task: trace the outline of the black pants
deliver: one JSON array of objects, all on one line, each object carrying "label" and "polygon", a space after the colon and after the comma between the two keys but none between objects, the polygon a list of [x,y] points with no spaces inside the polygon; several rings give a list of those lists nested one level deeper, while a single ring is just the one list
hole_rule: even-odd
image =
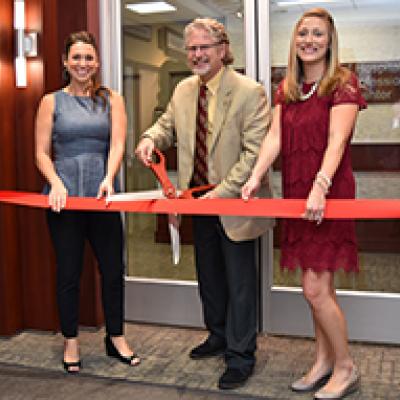
[{"label": "black pants", "polygon": [[209,340],[219,344],[226,344],[227,349],[225,359],[228,367],[238,368],[244,371],[253,368],[255,362],[256,338],[256,279],[255,240],[236,242],[229,239],[225,233],[218,217],[214,216],[193,216],[196,267],[199,285],[200,297],[203,305],[204,321],[210,333]]},{"label": "black pants", "polygon": [[72,211],[65,210],[58,213],[47,211],[47,217],[48,223],[56,254],[57,270],[57,298],[62,335],[67,338],[76,337],[78,332],[80,279],[82,270],[85,239],[89,241],[97,259],[101,276],[102,294],[102,300],[107,333],[114,336],[123,335],[123,306],[124,296],[123,275],[124,271],[123,256],[123,233],[120,213],[107,212]]}]

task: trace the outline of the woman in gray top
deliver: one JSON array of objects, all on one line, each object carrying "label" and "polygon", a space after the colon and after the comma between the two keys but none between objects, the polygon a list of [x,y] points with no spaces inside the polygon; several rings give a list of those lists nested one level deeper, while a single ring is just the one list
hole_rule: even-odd
[{"label": "woman in gray top", "polygon": [[40,103],[36,119],[36,156],[37,166],[48,182],[46,190],[49,196],[48,223],[56,254],[57,266],[57,297],[61,329],[65,340],[64,345],[63,366],[68,373],[79,372],[81,365],[78,342],[79,283],[81,274],[84,243],[87,238],[97,258],[102,280],[102,297],[107,333],[105,338],[106,354],[130,365],[137,365],[141,360],[130,348],[123,335],[123,235],[120,213],[64,210],[68,196],[102,197],[113,193],[117,182],[115,178],[123,157],[126,133],[126,116],[122,96],[98,84],[97,77],[99,65],[97,48],[93,36],[86,32],[78,32],[70,35],[66,40],[64,64],[68,84],[59,91],[45,95]]}]

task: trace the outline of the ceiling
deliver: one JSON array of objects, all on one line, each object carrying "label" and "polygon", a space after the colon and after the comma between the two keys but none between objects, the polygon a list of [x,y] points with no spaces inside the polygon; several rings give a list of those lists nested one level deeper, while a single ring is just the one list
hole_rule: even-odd
[{"label": "ceiling", "polygon": [[[292,15],[296,17],[307,9],[318,6],[326,8],[334,14],[346,19],[396,19],[400,20],[400,0],[332,0],[328,3],[327,1],[295,0],[270,0],[270,7],[271,15],[277,17],[285,15]],[[147,15],[140,15],[124,8],[123,11],[123,25],[180,23],[184,24],[193,19],[200,16],[204,16],[216,18],[225,18],[229,16],[235,17],[238,11],[243,11],[243,0],[166,0],[178,9],[174,12],[153,14]],[[281,6],[277,4],[280,1],[296,3],[300,1],[307,2],[307,4],[300,4]],[[138,3],[148,0],[122,0],[123,5],[130,3]]]},{"label": "ceiling", "polygon": [[[229,15],[235,15],[237,11],[242,10],[242,0],[165,0],[169,3],[173,5],[178,9],[174,12],[141,15],[123,8],[123,18],[124,24],[137,23],[153,24],[162,23],[183,23],[185,24],[197,17],[204,16],[216,18],[223,18]],[[131,3],[131,4],[143,2],[148,0],[123,0],[123,4]]]}]

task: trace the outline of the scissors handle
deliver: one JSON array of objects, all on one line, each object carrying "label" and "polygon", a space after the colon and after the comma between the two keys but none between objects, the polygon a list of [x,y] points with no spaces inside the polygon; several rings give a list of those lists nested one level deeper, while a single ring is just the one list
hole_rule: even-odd
[{"label": "scissors handle", "polygon": [[166,164],[165,157],[162,152],[158,149],[154,147],[154,152],[159,160],[150,162],[150,167],[153,172],[160,183],[164,194],[168,198],[193,199],[193,193],[205,192],[214,188],[216,186],[211,184],[187,189],[183,191],[178,194],[176,189],[169,179],[166,168]]},{"label": "scissors handle", "polygon": [[159,160],[150,162],[150,167],[153,172],[160,183],[164,194],[168,198],[176,198],[176,189],[170,180],[167,173],[166,166],[165,157],[161,151],[154,147],[154,152]]},{"label": "scissors handle", "polygon": [[206,192],[214,188],[216,186],[213,184],[209,184],[207,185],[206,185],[195,187],[188,189],[185,190],[180,193],[179,198],[186,199],[193,199],[193,193],[197,193]]}]

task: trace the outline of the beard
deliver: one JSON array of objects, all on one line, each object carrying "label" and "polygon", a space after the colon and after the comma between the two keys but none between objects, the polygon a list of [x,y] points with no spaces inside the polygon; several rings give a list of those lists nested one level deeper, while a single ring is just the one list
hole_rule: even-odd
[{"label": "beard", "polygon": [[194,67],[192,68],[192,72],[196,75],[203,76],[207,74],[210,70],[210,66],[209,65],[205,65],[207,66],[200,68]]},{"label": "beard", "polygon": [[195,75],[203,76],[210,72],[211,66],[208,59],[200,59],[196,60],[192,60],[191,63],[190,67],[192,71]]}]

